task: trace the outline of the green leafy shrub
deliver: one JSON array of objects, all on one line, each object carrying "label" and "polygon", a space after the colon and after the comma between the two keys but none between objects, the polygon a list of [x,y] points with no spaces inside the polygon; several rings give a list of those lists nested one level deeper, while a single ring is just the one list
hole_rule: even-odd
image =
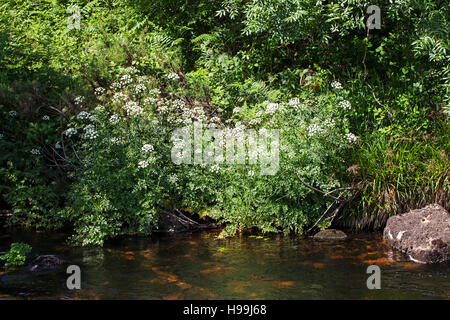
[{"label": "green leafy shrub", "polygon": [[[76,1],[81,13],[80,29],[67,28],[67,4],[62,2],[6,0],[0,4],[0,185],[2,201],[15,212],[10,222],[28,227],[56,229],[66,225],[74,226],[73,242],[81,245],[102,244],[106,240],[123,234],[136,233],[148,234],[156,227],[160,214],[165,210],[180,208],[200,217],[208,216],[228,224],[226,233],[231,234],[239,228],[256,226],[264,231],[302,232],[306,226],[311,226],[332,202],[298,182],[294,169],[304,181],[325,192],[344,187],[357,187],[359,196],[345,214],[356,221],[374,215],[380,218],[429,202],[448,199],[448,141],[448,91],[448,7],[434,0],[312,2],[308,1],[187,1]],[[234,131],[278,129],[280,134],[280,168],[273,176],[260,174],[261,163],[250,165],[175,165],[171,158],[171,133],[181,126],[191,126],[194,121]],[[368,32],[365,27],[366,7],[378,4],[382,10],[382,29]],[[319,223],[318,228],[328,227],[329,221]]]},{"label": "green leafy shrub", "polygon": [[61,207],[65,200],[65,192],[62,177],[63,173],[54,166],[54,159],[58,155],[54,145],[59,145],[57,122],[54,115],[26,113],[13,110],[7,110],[4,106],[0,105],[1,132],[0,145],[1,152],[0,157],[0,177],[1,183],[0,188],[3,199],[14,209],[14,214],[8,222],[29,228],[58,229],[65,222],[61,212]]},{"label": "green leafy shrub", "polygon": [[24,264],[26,260],[26,255],[33,249],[28,244],[22,243],[12,243],[11,246],[10,250],[5,253],[3,253],[0,257],[1,260],[5,261],[5,267],[7,268],[16,266],[20,266]]}]

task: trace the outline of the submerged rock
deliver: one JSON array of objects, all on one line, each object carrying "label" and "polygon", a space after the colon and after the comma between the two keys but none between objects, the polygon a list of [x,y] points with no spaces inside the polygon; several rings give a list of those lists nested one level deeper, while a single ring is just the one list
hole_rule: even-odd
[{"label": "submerged rock", "polygon": [[30,263],[30,264],[27,269],[32,272],[39,272],[51,270],[59,268],[63,263],[63,260],[54,255],[41,255],[37,257]]},{"label": "submerged rock", "polygon": [[346,238],[347,236],[344,232],[339,230],[333,229],[328,229],[317,232],[314,236],[315,239],[328,240],[342,240]]},{"label": "submerged rock", "polygon": [[437,204],[433,204],[420,209],[413,210],[404,214],[390,217],[384,230],[383,236],[389,245],[396,249],[408,254],[412,261],[420,263],[433,263],[442,262],[450,259],[450,214],[441,206]]}]

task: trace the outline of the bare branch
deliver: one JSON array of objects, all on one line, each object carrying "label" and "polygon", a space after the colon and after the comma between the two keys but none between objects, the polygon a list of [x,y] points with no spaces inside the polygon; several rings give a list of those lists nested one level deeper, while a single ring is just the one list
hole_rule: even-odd
[{"label": "bare branch", "polygon": [[[350,197],[342,198],[346,190],[347,191],[352,191],[356,189],[353,187],[344,187],[335,189],[328,192],[323,191],[310,185],[302,180],[299,176],[298,172],[294,168],[294,171],[299,181],[306,186],[311,189],[322,194],[326,197],[330,197],[334,199],[332,203],[322,214],[319,218],[305,233],[308,233],[317,226],[319,222],[323,219],[334,205],[340,203],[335,209],[330,216],[325,219],[330,221],[331,223],[337,215],[344,206],[346,204],[353,199],[356,195],[352,194]],[[337,197],[333,196],[332,193],[337,191],[342,191]]]},{"label": "bare branch", "polygon": [[323,213],[319,219],[314,223],[314,225],[307,230],[306,233],[309,233],[321,220],[328,212],[331,208],[336,202],[338,200],[335,200]]},{"label": "bare branch", "polygon": [[326,193],[323,191],[308,184],[301,179],[297,171],[294,168],[294,171],[299,181],[307,187],[326,196],[330,197],[336,200],[338,200],[338,198],[329,194],[331,192]]}]

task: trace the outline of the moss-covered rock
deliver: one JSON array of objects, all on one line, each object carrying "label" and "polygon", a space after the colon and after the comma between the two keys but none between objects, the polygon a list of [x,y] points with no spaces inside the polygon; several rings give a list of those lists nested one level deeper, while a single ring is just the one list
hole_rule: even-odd
[{"label": "moss-covered rock", "polygon": [[325,229],[327,230],[323,230],[315,234],[314,237],[315,239],[324,240],[342,240],[346,238],[347,236],[344,232],[339,230],[333,229]]}]

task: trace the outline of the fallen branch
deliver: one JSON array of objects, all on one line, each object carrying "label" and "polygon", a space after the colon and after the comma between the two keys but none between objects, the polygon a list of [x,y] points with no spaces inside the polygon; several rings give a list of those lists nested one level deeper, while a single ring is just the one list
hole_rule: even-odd
[{"label": "fallen branch", "polygon": [[[330,206],[325,210],[319,218],[305,233],[308,233],[317,226],[319,222],[323,219],[334,205],[339,203],[338,207],[334,210],[330,216],[325,219],[330,220],[330,224],[332,222],[339,212],[344,206],[356,196],[353,194],[345,198],[342,197],[346,191],[352,191],[356,189],[353,187],[344,187],[335,189],[328,192],[325,192],[317,188],[310,185],[301,179],[297,171],[294,168],[294,171],[298,179],[302,184],[311,189],[322,194],[326,197],[330,197],[334,199]],[[342,191],[337,197],[333,196],[332,193],[337,191]]]},{"label": "fallen branch", "polygon": [[352,196],[345,198],[335,210],[332,215],[326,218],[328,220],[330,220],[330,224],[332,222],[337,215],[337,214],[343,206],[352,200],[356,197],[356,195],[352,195]]},{"label": "fallen branch", "polygon": [[205,229],[213,227],[216,227],[210,224],[202,224],[191,219],[182,213],[179,209],[175,208],[172,210],[163,210],[162,212],[168,216],[169,216],[174,219],[184,227],[188,230],[194,230]]},{"label": "fallen branch", "polygon": [[330,197],[336,200],[338,200],[338,198],[330,194],[333,193],[333,192],[339,190],[337,189],[336,189],[326,193],[326,192],[323,191],[310,185],[302,180],[299,175],[297,171],[294,168],[294,171],[299,181],[307,187],[326,196]]},{"label": "fallen branch", "polygon": [[179,209],[175,208],[175,210],[179,215],[181,217],[194,224],[199,225],[201,224],[189,218],[180,211]]},{"label": "fallen branch", "polygon": [[306,233],[309,233],[321,220],[328,212],[331,208],[336,202],[336,199],[323,213],[319,219],[314,223],[314,225],[307,230]]}]

